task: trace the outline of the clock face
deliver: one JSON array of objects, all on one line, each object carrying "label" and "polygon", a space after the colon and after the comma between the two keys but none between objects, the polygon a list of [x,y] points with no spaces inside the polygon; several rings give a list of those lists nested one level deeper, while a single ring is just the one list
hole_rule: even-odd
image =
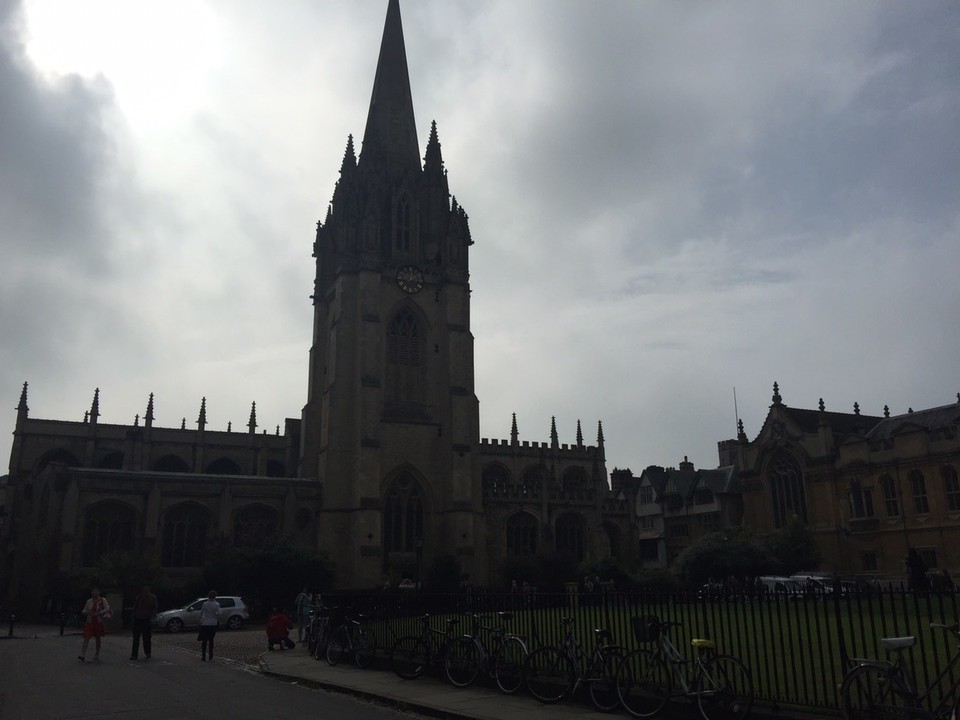
[{"label": "clock face", "polygon": [[419,292],[423,287],[424,281],[422,272],[418,267],[411,265],[401,267],[397,272],[396,280],[399,287],[404,291],[411,294]]}]

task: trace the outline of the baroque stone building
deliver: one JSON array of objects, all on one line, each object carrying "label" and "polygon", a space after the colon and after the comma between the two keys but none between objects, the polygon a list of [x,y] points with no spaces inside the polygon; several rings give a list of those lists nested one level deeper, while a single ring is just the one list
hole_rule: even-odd
[{"label": "baroque stone building", "polygon": [[824,557],[823,569],[851,577],[904,579],[904,561],[909,549],[915,549],[929,568],[957,573],[960,561],[960,394],[956,403],[892,416],[885,406],[883,416],[863,415],[856,403],[852,413],[828,411],[821,399],[818,410],[787,407],[775,382],[770,410],[757,437],[749,441],[741,424],[736,438],[718,443],[720,464],[736,468],[743,499],[743,524],[762,531],[782,527],[794,514],[809,526]]},{"label": "baroque stone building", "polygon": [[98,389],[83,423],[31,418],[25,383],[17,411],[7,496],[9,519],[0,529],[4,591],[22,604],[42,596],[54,577],[89,569],[106,551],[135,550],[158,562],[171,576],[197,574],[209,539],[224,536],[240,546],[282,538],[324,551],[335,560],[342,587],[373,587],[386,575],[409,574],[444,553],[454,553],[473,583],[497,582],[497,568],[506,557],[560,550],[583,562],[632,552],[632,510],[623,492],[609,492],[602,427],[598,422],[596,444],[586,444],[578,422],[575,442],[561,444],[554,423],[548,442],[520,441],[515,415],[510,439],[481,441],[470,320],[469,252],[473,244],[466,212],[450,194],[435,122],[421,163],[398,1],[390,0],[360,155],[348,137],[336,190],[315,235],[314,324],[303,413],[272,433],[258,432],[255,403],[245,432],[208,430],[204,399],[195,427],[163,428],[154,425],[154,397],[132,425],[102,423]]}]

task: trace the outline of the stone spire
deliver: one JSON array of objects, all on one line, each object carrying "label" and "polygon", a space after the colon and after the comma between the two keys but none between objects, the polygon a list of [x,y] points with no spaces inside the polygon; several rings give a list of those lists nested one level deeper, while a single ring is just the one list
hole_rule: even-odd
[{"label": "stone spire", "polygon": [[602,427],[602,421],[598,421],[598,432],[597,439],[598,449],[600,453],[601,458],[605,459],[604,437]]},{"label": "stone spire", "polygon": [[253,435],[256,431],[257,426],[256,411],[256,404],[253,400],[252,404],[250,416],[248,423],[249,433]]},{"label": "stone spire", "polygon": [[576,443],[578,448],[582,448],[584,443],[583,442],[583,437],[581,425],[581,422],[578,418],[577,422],[576,439]]},{"label": "stone spire", "polygon": [[556,449],[559,447],[558,435],[556,427],[556,423],[555,416],[552,416],[551,421],[551,448]]},{"label": "stone spire", "polygon": [[89,413],[89,420],[91,424],[96,424],[97,420],[100,415],[99,406],[99,388],[96,388],[90,412]]},{"label": "stone spire", "polygon": [[197,422],[198,424],[198,429],[202,432],[205,428],[206,423],[207,425],[206,412],[206,401],[204,396],[202,399],[201,406]]},{"label": "stone spire", "polygon": [[152,427],[154,419],[154,394],[150,393],[147,407],[146,412],[144,416],[144,426],[148,428]]},{"label": "stone spire", "polygon": [[516,446],[518,443],[518,428],[517,424],[516,413],[513,413],[512,416],[511,439],[511,445]]},{"label": "stone spire", "polygon": [[360,167],[378,167],[386,169],[389,178],[395,181],[408,172],[417,172],[421,170],[412,99],[399,5],[399,0],[389,0],[378,62],[359,163]]},{"label": "stone spire", "polygon": [[354,146],[353,136],[351,133],[348,137],[347,143],[340,171],[341,175],[348,174],[356,168],[357,162]]},{"label": "stone spire", "polygon": [[24,381],[18,405],[16,408],[17,413],[15,427],[18,430],[22,428],[28,417],[29,408],[27,402],[27,395],[28,383]]},{"label": "stone spire", "polygon": [[430,133],[425,153],[423,170],[426,175],[443,175],[444,171],[443,162],[440,143],[438,137],[436,121],[432,121]]}]

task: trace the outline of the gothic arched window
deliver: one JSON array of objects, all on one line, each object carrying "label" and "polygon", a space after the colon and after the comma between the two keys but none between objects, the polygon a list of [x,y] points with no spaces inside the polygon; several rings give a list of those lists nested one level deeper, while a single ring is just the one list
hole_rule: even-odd
[{"label": "gothic arched window", "polygon": [[409,308],[403,308],[396,314],[388,325],[387,332],[385,397],[388,403],[400,406],[423,403],[421,383],[423,355],[422,351],[423,341],[420,325],[416,316]]},{"label": "gothic arched window", "polygon": [[262,545],[277,537],[279,524],[278,515],[274,510],[262,504],[253,504],[245,507],[236,514],[234,522],[234,545],[238,547],[253,547]]},{"label": "gothic arched window", "polygon": [[522,497],[538,497],[547,476],[547,469],[542,465],[529,467],[522,473],[520,492]]},{"label": "gothic arched window", "polygon": [[84,529],[82,551],[83,565],[88,567],[97,565],[102,556],[110,552],[122,552],[135,550],[134,530],[137,517],[135,510],[131,506],[115,501],[106,501],[93,506],[86,511],[84,518]]},{"label": "gothic arched window", "polygon": [[774,526],[778,528],[783,527],[790,518],[795,514],[805,525],[807,521],[807,513],[802,471],[798,462],[788,453],[780,450],[773,459],[768,470],[768,478],[772,497]]},{"label": "gothic arched window", "polygon": [[502,465],[498,463],[493,463],[484,467],[482,476],[483,488],[483,492],[485,496],[496,497],[505,496],[507,486],[510,481],[509,471]]},{"label": "gothic arched window", "polygon": [[582,516],[574,513],[567,513],[558,518],[556,525],[556,550],[567,553],[577,560],[582,561],[584,557],[584,522]]},{"label": "gothic arched window", "polygon": [[539,532],[539,525],[537,519],[528,512],[518,512],[508,518],[506,524],[506,551],[508,555],[535,555],[537,551],[537,539]]},{"label": "gothic arched window", "polygon": [[413,477],[405,473],[392,483],[386,495],[383,518],[384,526],[383,535],[385,552],[413,552],[423,539],[423,495],[418,483]]},{"label": "gothic arched window", "polygon": [[209,512],[199,505],[185,503],[173,507],[165,514],[163,530],[163,539],[161,563],[163,567],[197,567],[202,565],[207,538],[209,522]]},{"label": "gothic arched window", "polygon": [[582,466],[573,466],[564,471],[562,477],[563,488],[565,492],[580,491],[586,489],[588,485],[587,473]]}]

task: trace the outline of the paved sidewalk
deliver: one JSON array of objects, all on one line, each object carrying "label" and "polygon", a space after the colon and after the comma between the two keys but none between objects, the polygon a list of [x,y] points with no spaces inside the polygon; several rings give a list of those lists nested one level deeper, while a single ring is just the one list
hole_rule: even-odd
[{"label": "paved sidewalk", "polygon": [[506,695],[491,687],[457,688],[436,678],[428,673],[415,680],[402,680],[388,669],[361,669],[345,663],[332,667],[325,661],[316,661],[299,646],[295,650],[267,652],[260,656],[261,669],[266,674],[333,691],[346,691],[356,696],[388,703],[397,707],[430,716],[455,720],[501,720],[505,718],[522,717],[526,720],[611,720],[611,714],[599,712],[573,698],[555,705],[543,705],[522,691],[512,695]]}]

